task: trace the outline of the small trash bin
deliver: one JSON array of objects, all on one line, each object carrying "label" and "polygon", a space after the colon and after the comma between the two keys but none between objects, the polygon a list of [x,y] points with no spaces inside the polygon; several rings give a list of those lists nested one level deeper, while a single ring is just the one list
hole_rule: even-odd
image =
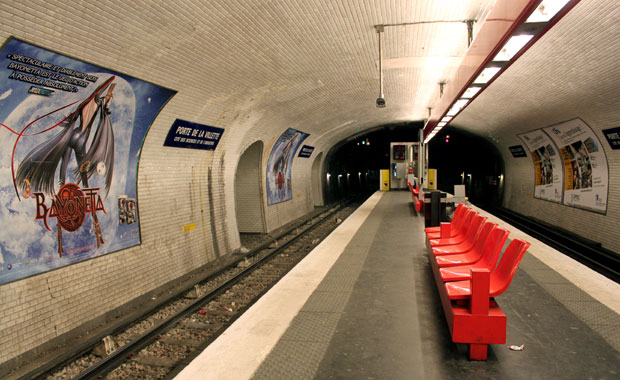
[{"label": "small trash bin", "polygon": [[441,221],[445,219],[446,211],[446,193],[442,193],[441,191],[424,189],[424,207],[425,223],[425,227],[435,227],[440,225]]}]

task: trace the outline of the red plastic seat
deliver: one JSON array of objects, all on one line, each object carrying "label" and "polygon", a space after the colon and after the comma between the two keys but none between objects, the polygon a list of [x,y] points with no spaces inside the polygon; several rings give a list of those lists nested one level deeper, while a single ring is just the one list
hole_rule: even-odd
[{"label": "red plastic seat", "polygon": [[[468,229],[465,237],[465,241],[459,244],[442,246],[441,247],[431,248],[433,250],[433,254],[438,255],[454,253],[466,252],[473,248],[477,240],[477,238],[487,218],[483,216],[479,215],[475,215]],[[444,250],[441,252],[437,251],[440,249]]]},{"label": "red plastic seat", "polygon": [[471,221],[476,212],[467,207],[465,207],[462,213],[460,220],[456,221],[454,226],[452,226],[452,223],[441,223],[441,228],[444,228],[438,232],[431,232],[426,234],[428,240],[437,239],[442,239],[441,235],[443,230],[444,238],[449,238],[456,237],[463,232],[463,231]]},{"label": "red plastic seat", "polygon": [[442,238],[436,239],[428,238],[428,241],[431,247],[435,247],[460,244],[466,240],[467,233],[472,226],[472,222],[474,218],[478,213],[474,211],[470,211],[467,215],[459,232],[457,235],[449,238]]},{"label": "red plastic seat", "polygon": [[433,253],[436,257],[439,267],[471,264],[479,260],[482,256],[483,249],[487,239],[492,230],[497,226],[495,223],[487,222],[482,227],[478,235],[472,248],[464,251],[459,251],[458,246],[445,246],[432,248]]},{"label": "red plastic seat", "polygon": [[471,276],[470,269],[474,268],[479,269],[487,269],[490,271],[496,266],[499,255],[509,234],[507,230],[498,227],[493,230],[486,241],[483,249],[481,258],[473,264],[469,265],[457,266],[440,268],[439,272],[443,282],[469,280],[470,276]]},{"label": "red plastic seat", "polygon": [[[503,293],[509,286],[523,256],[531,244],[519,239],[514,239],[507,248],[498,266],[490,273],[489,290],[489,297],[495,297]],[[448,282],[445,285],[449,299],[453,300],[462,299],[467,299],[471,297],[471,281],[466,281]]]},{"label": "red plastic seat", "polygon": [[423,202],[424,193],[420,191],[420,187],[416,185],[416,187],[413,191],[414,195],[413,196],[415,208],[416,211],[419,212],[422,210],[423,205],[424,201]]},{"label": "red plastic seat", "polygon": [[462,209],[460,216],[451,222],[449,223],[442,223],[440,227],[428,227],[431,228],[439,228],[436,230],[426,232],[428,239],[437,239],[441,238],[442,230],[447,228],[449,229],[447,237],[454,237],[458,235],[467,223],[466,220],[467,216],[473,211],[469,207],[465,206]]},{"label": "red plastic seat", "polygon": [[[451,230],[456,227],[457,224],[460,224],[460,220],[463,218],[465,209],[469,209],[468,207],[463,204],[465,203],[459,203],[456,208],[454,214],[453,218],[450,223],[451,227]],[[441,226],[436,226],[438,227],[428,227],[424,229],[427,234],[432,233],[440,233],[441,231]]]}]

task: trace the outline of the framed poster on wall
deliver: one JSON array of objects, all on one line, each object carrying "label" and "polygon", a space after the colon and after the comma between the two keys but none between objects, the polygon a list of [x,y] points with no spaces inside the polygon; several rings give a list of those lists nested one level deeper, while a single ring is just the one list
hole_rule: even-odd
[{"label": "framed poster on wall", "polygon": [[162,108],[176,92],[165,88],[12,38],[3,45],[0,54],[0,224],[0,284],[68,265],[140,244],[140,220],[137,201],[137,167],[143,141],[150,126]]},{"label": "framed poster on wall", "polygon": [[280,136],[274,145],[268,161],[266,177],[268,205],[271,205],[292,199],[292,186],[291,179],[293,159],[299,146],[309,135],[309,134],[289,128]]},{"label": "framed poster on wall", "polygon": [[574,119],[548,127],[543,129],[559,148],[564,166],[564,191],[563,204],[606,214],[609,183],[609,176],[607,159],[599,139],[588,125],[582,119]]},{"label": "framed poster on wall", "polygon": [[562,162],[557,148],[552,140],[541,130],[536,130],[518,135],[525,144],[533,160],[535,175],[535,184],[534,197],[559,203],[562,203],[563,185]]}]

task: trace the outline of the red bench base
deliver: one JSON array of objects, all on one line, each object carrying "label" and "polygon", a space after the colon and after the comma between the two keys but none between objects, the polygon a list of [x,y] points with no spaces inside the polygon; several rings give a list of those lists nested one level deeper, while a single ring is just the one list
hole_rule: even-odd
[{"label": "red bench base", "polygon": [[487,354],[488,344],[505,344],[506,340],[506,334],[507,320],[506,316],[494,300],[489,300],[488,312],[480,314],[472,313],[470,309],[469,300],[458,301],[450,300],[431,249],[428,249],[428,253],[435,280],[451,335],[453,342],[458,343],[465,343],[469,345],[469,360],[487,360]]}]

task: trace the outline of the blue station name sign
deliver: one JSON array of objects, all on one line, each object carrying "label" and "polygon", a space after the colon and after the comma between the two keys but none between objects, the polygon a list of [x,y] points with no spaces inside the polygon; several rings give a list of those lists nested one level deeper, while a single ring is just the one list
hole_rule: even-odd
[{"label": "blue station name sign", "polygon": [[527,157],[527,155],[522,145],[516,145],[514,146],[510,146],[509,148],[511,153],[513,157],[517,158],[522,157]]},{"label": "blue station name sign", "polygon": [[606,129],[602,130],[602,131],[609,143],[612,149],[617,150],[615,149],[620,149],[620,127],[614,127],[616,128]]},{"label": "blue station name sign", "polygon": [[311,146],[305,145],[303,145],[298,155],[298,157],[309,158],[313,152],[313,150],[316,148]]},{"label": "blue station name sign", "polygon": [[164,146],[195,149],[210,150],[214,150],[218,144],[225,129],[191,122],[179,119],[176,119],[168,133],[165,141]]}]

